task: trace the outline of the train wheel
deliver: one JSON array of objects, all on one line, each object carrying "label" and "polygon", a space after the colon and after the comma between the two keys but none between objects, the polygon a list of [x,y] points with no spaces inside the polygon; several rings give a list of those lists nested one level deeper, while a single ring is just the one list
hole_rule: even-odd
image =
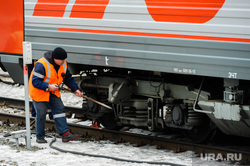
[{"label": "train wheel", "polygon": [[118,125],[116,121],[114,113],[105,113],[103,116],[99,117],[99,119],[102,125],[107,129],[113,130],[117,130],[118,129]]},{"label": "train wheel", "polygon": [[211,141],[215,136],[218,130],[214,123],[209,119],[207,118],[205,123],[203,124],[205,125],[196,126],[191,130],[183,130],[184,135],[188,138],[190,138],[193,142],[198,143],[204,143],[208,141]]}]

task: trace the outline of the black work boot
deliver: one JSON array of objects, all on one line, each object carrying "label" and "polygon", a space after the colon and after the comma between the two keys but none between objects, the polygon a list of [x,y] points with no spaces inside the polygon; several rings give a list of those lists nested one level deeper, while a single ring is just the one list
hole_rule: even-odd
[{"label": "black work boot", "polygon": [[81,135],[73,134],[69,131],[68,131],[62,135],[62,142],[65,142],[63,143],[75,140],[77,140],[81,137],[79,136]]},{"label": "black work boot", "polygon": [[47,143],[47,142],[44,138],[42,139],[36,139],[36,142],[39,143]]}]

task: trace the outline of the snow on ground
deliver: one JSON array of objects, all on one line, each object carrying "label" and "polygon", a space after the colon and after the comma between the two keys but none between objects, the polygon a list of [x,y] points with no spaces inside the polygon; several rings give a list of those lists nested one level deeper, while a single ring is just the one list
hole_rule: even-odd
[{"label": "snow on ground", "polygon": [[[53,145],[62,149],[67,150],[93,154],[103,155],[133,160],[145,161],[168,162],[172,162],[176,164],[188,165],[192,165],[192,152],[187,152],[180,154],[176,154],[162,150],[157,150],[152,146],[134,147],[130,145],[126,144],[121,144],[117,145],[106,141],[101,141],[97,142],[91,141],[81,143],[80,141],[76,141],[67,143],[62,143],[60,138]],[[0,152],[1,155],[0,160],[0,166],[3,159],[6,162],[16,162],[20,166],[26,166],[30,165],[35,166],[41,165],[52,166],[76,165],[93,166],[101,166],[120,165],[133,166],[142,165],[142,164],[122,162],[109,159],[101,158],[97,158],[72,154],[68,153],[63,153],[56,150],[50,148],[48,143],[46,144],[36,144],[34,136],[32,136],[32,146],[40,147],[40,150],[33,151],[25,150],[19,150],[12,148],[8,145],[2,145]],[[25,144],[24,139],[20,139],[20,143]],[[45,138],[50,142],[52,138]]]},{"label": "snow on ground", "polygon": [[[0,82],[0,90],[1,90],[0,94],[1,96],[10,97],[14,97],[18,99],[23,99],[25,98],[24,94],[24,86],[22,85],[17,85],[19,84],[13,85],[8,85],[2,82]],[[64,104],[64,105],[69,106],[81,107],[82,105],[83,99],[79,97],[77,97],[74,93],[66,92],[62,92],[61,95],[62,93],[61,97]],[[30,99],[31,101],[31,98]]]},{"label": "snow on ground", "polygon": [[[35,142],[35,137],[33,134],[31,140],[32,150],[28,150],[22,147],[21,145],[25,146],[25,138],[19,138],[20,149],[16,148],[15,144],[15,140],[9,137],[2,137],[3,133],[0,133],[0,166],[9,166],[13,165],[20,166],[69,166],[67,165],[77,166],[81,165],[88,166],[116,166],[120,165],[133,166],[148,166],[154,164],[138,163],[126,162],[103,158],[98,158],[86,156],[60,152],[56,150],[49,147],[49,143],[45,144],[39,144]],[[190,151],[179,153],[173,153],[172,151],[164,150],[158,150],[153,146],[148,145],[140,147],[135,147],[127,143],[119,144],[115,144],[111,142],[107,141],[90,141],[86,142],[74,141],[67,143],[62,143],[60,138],[57,138],[57,140],[53,145],[61,149],[69,151],[73,151],[88,154],[110,156],[124,159],[133,160],[143,161],[158,162],[164,162],[176,164],[180,165],[193,166],[225,166],[229,165],[225,162],[208,161],[194,157],[194,153]],[[52,138],[45,138],[48,142],[52,142]],[[7,144],[8,141],[12,143],[11,147],[9,143]]]},{"label": "snow on ground", "polygon": [[[99,158],[92,157],[60,152],[49,147],[49,144],[53,138],[46,138],[49,143],[45,144],[39,144],[35,142],[35,135],[32,135],[31,143],[32,149],[28,151],[25,147],[26,143],[24,138],[20,138],[19,141],[20,148],[18,149],[15,145],[15,139],[8,137],[2,137],[7,131],[0,128],[0,166],[69,166],[67,165],[77,166],[81,165],[88,166],[114,166],[119,165],[134,166],[151,165],[144,163],[140,164],[136,163],[116,161],[111,159]],[[117,144],[107,141],[91,141],[85,142],[77,141],[66,143],[62,143],[61,139],[57,137],[57,141],[53,145],[61,149],[79,152],[109,156],[126,159],[144,161],[165,162],[190,166],[224,166],[229,165],[229,162],[223,162],[209,161],[205,158],[194,157],[194,153],[190,151],[180,153],[176,153],[166,150],[157,150],[155,146],[150,146],[148,145],[140,147],[135,147],[130,144]],[[13,97],[24,99],[24,90],[23,86],[13,85],[8,85],[0,82],[0,96]],[[62,99],[65,105],[71,105],[81,107],[82,99],[71,93],[62,94]],[[131,132],[138,133],[142,133],[142,129],[132,129]],[[8,109],[9,112],[20,112],[20,110]],[[88,125],[92,123],[88,121],[80,123]],[[0,126],[4,127],[0,120]]]}]

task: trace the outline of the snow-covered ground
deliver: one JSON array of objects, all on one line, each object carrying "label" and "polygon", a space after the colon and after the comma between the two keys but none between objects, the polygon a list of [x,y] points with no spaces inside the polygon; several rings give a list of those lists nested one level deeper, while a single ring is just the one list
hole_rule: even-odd
[{"label": "snow-covered ground", "polygon": [[[3,127],[1,120],[0,122],[0,139],[0,166],[69,166],[67,165],[77,166],[81,165],[88,166],[114,166],[118,165],[135,166],[149,165],[151,164],[141,163],[142,164],[127,162],[123,162],[110,159],[92,157],[60,152],[54,149],[50,148],[49,144],[53,138],[46,138],[49,143],[45,144],[39,144],[35,142],[36,138],[32,135],[31,143],[32,149],[28,151],[25,147],[25,139],[20,137],[19,142],[20,148],[18,149],[15,145],[16,143],[14,138],[2,136],[7,132]],[[155,146],[150,146],[148,145],[140,147],[136,147],[127,143],[117,144],[107,141],[86,141],[88,142],[77,141],[66,143],[62,143],[61,139],[57,137],[57,141],[53,145],[59,148],[66,150],[99,155],[109,156],[132,160],[162,162],[172,163],[176,164],[192,166],[220,166],[233,165],[226,161],[220,162],[209,160],[204,154],[203,158],[194,156],[196,155],[191,151],[179,153],[174,153],[173,151],[163,150],[157,150]],[[8,85],[0,82],[0,96],[14,97],[24,99],[24,87],[16,85]],[[81,107],[82,99],[70,93],[62,93],[62,99],[65,105],[71,105]],[[132,132],[141,132],[141,130],[133,129]],[[0,107],[0,111],[6,109]],[[90,122],[86,122],[86,124],[90,124]]]},{"label": "snow-covered ground", "polygon": [[[92,157],[61,152],[54,149],[50,148],[49,144],[52,140],[54,138],[45,138],[49,143],[45,144],[39,144],[35,142],[35,137],[36,136],[32,135],[31,144],[32,148],[29,150],[25,149],[25,139],[20,137],[19,142],[20,145],[18,150],[15,144],[15,140],[9,137],[3,137],[3,133],[0,133],[0,166],[9,166],[13,165],[18,166],[70,166],[68,165],[77,166],[81,165],[88,166],[116,166],[120,165],[133,166],[151,165],[152,164],[126,162],[118,161],[111,159]],[[57,141],[52,145],[64,150],[78,152],[88,154],[110,156],[130,160],[173,163],[173,164],[191,166],[226,166],[230,164],[227,162],[208,161],[203,158],[194,157],[194,153],[190,151],[179,153],[175,153],[171,151],[165,150],[157,150],[155,146],[150,146],[148,145],[140,147],[136,147],[128,143],[116,144],[112,142],[106,141],[90,141],[84,142],[78,141],[74,141],[66,143],[62,143],[61,139],[57,137]]]}]

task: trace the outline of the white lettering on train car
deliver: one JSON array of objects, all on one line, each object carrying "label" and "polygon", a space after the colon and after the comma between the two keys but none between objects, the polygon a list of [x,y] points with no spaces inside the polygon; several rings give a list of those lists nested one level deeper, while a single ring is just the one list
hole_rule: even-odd
[{"label": "white lettering on train car", "polygon": [[109,60],[107,56],[105,56],[105,64],[108,65],[109,65],[108,63],[108,59]]},{"label": "white lettering on train car", "polygon": [[175,67],[176,68],[173,68],[174,73],[175,72],[189,74],[196,74],[196,70],[194,69],[183,68],[179,68]]},{"label": "white lettering on train car", "polygon": [[237,73],[233,72],[229,72],[228,74],[228,78],[237,78]]}]

